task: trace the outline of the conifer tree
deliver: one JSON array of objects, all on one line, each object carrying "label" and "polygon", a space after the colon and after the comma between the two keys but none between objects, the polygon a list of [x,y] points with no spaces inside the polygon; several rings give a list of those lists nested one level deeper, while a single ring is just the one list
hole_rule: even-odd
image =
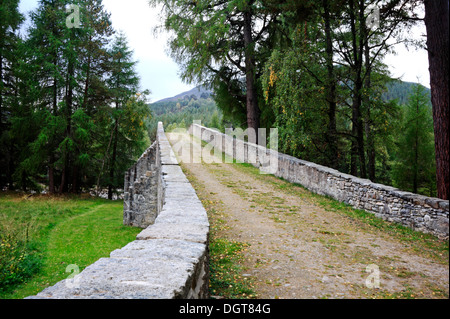
[{"label": "conifer tree", "polygon": [[76,147],[74,151],[71,178],[71,187],[73,192],[79,192],[81,186],[88,187],[96,182],[95,176],[99,169],[98,155],[102,150],[104,142],[108,137],[104,131],[107,121],[102,113],[106,113],[112,97],[105,80],[111,72],[110,58],[107,48],[114,32],[109,13],[105,11],[101,0],[88,0],[80,3],[80,14],[82,29],[77,58],[79,62],[79,89],[77,93],[77,101],[72,120],[74,128],[73,134]]},{"label": "conifer tree", "polygon": [[0,191],[5,184],[12,188],[12,177],[14,166],[14,145],[11,133],[11,124],[14,107],[17,103],[17,97],[18,83],[16,66],[20,58],[19,49],[20,43],[20,39],[18,35],[18,29],[23,21],[23,17],[18,10],[19,0],[2,0],[0,3],[0,155]]},{"label": "conifer tree", "polygon": [[398,148],[396,162],[394,166],[393,174],[395,186],[416,193],[420,192],[433,197],[435,193],[435,175],[436,167],[434,157],[434,145],[433,122],[431,107],[429,98],[425,93],[424,89],[421,85],[417,84],[406,105],[405,111],[398,141]]},{"label": "conifer tree", "polygon": [[[111,136],[109,146],[106,152],[109,158],[108,198],[112,199],[113,192],[123,180],[123,172],[130,163],[129,155],[133,154],[126,146],[128,139],[126,134],[135,133],[131,141],[139,142],[143,136],[138,136],[138,132],[143,132],[143,119],[148,113],[148,107],[142,112],[142,103],[138,103],[137,97],[139,93],[139,78],[135,69],[136,61],[133,60],[133,51],[129,49],[126,37],[121,31],[115,38],[110,52],[111,60],[111,75],[107,81],[112,97],[111,117],[110,128]],[[141,129],[137,129],[131,124],[131,131],[126,129],[130,121],[138,123]],[[131,114],[133,109],[136,105],[140,107],[139,115]]]},{"label": "conifer tree", "polygon": [[63,171],[65,171],[66,159],[64,154],[70,146],[71,142],[68,138],[67,101],[63,98],[67,97],[69,80],[72,82],[71,75],[67,74],[67,50],[65,46],[68,42],[66,37],[70,34],[66,31],[66,16],[65,7],[66,1],[60,0],[41,0],[37,9],[31,13],[32,26],[29,30],[29,36],[27,40],[27,46],[32,50],[29,62],[29,72],[32,76],[30,91],[34,92],[34,99],[31,103],[35,114],[35,120],[40,123],[40,129],[36,134],[36,138],[29,146],[29,157],[21,163],[21,172],[27,172],[31,175],[40,174],[45,174],[44,166],[48,173],[48,180],[50,194],[64,189]]},{"label": "conifer tree", "polygon": [[271,37],[280,11],[274,10],[278,5],[255,0],[203,1],[189,1],[151,0],[152,5],[162,4],[164,9],[164,28],[174,33],[169,43],[172,56],[182,67],[182,78],[187,82],[205,83],[212,84],[217,91],[219,107],[223,108],[225,114],[235,115],[239,120],[244,112],[245,123],[238,124],[256,129],[260,126],[261,108],[261,92],[259,82],[260,73],[264,62],[268,57]]}]

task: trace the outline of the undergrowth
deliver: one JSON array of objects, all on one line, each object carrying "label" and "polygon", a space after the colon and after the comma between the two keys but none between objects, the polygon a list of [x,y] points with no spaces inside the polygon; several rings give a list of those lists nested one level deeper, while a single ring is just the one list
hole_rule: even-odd
[{"label": "undergrowth", "polygon": [[66,268],[70,265],[76,265],[80,271],[100,258],[109,256],[109,252],[122,247],[133,240],[140,229],[129,227],[123,225],[123,204],[119,201],[109,201],[96,198],[77,196],[33,196],[15,193],[0,193],[0,299],[19,299],[35,294],[59,281],[68,277],[71,273],[66,273]]}]

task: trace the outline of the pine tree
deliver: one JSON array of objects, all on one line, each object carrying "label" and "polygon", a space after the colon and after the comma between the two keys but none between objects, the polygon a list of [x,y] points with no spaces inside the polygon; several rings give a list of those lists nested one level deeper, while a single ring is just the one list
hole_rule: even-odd
[{"label": "pine tree", "polygon": [[[137,132],[143,132],[143,119],[148,113],[147,107],[142,112],[142,103],[138,103],[137,97],[139,93],[139,78],[135,70],[136,63],[133,59],[133,52],[129,49],[126,37],[123,33],[119,33],[116,37],[110,50],[111,62],[111,75],[107,82],[111,91],[113,104],[111,108],[111,126],[110,130],[111,134],[109,146],[105,153],[110,156],[109,165],[108,194],[108,198],[112,200],[113,191],[123,182],[122,173],[130,163],[130,159],[135,155],[136,149],[131,152],[126,152],[127,144],[127,134],[133,135],[131,140],[138,143],[143,139]],[[133,113],[133,109],[138,105],[141,109],[138,115],[127,114],[127,112]],[[142,124],[139,130],[129,122]]]},{"label": "pine tree", "polygon": [[[30,152],[29,157],[21,163],[21,176],[26,172],[30,175],[45,174],[44,166],[48,173],[49,193],[54,193],[58,190],[63,190],[65,182],[62,173],[65,169],[67,159],[63,154],[71,144],[67,137],[68,133],[67,108],[67,88],[68,80],[73,81],[67,71],[66,47],[68,34],[65,23],[66,19],[65,5],[67,1],[59,0],[41,0],[37,9],[31,14],[32,26],[29,31],[29,36],[27,40],[27,45],[31,51],[31,57],[29,61],[29,73],[33,76],[29,84],[35,100],[31,101],[36,120],[42,124],[36,135],[36,139],[29,146]],[[58,188],[57,177],[60,181]]]},{"label": "pine tree", "polygon": [[12,117],[17,100],[17,64],[20,58],[19,50],[20,40],[17,34],[18,29],[23,21],[23,17],[18,10],[19,0],[2,0],[0,3],[0,155],[0,190],[3,186],[8,184],[11,189],[12,185],[12,177],[14,166],[14,144],[10,133]]},{"label": "pine tree", "polygon": [[234,119],[240,120],[244,113],[245,123],[238,123],[256,129],[260,126],[260,121],[262,109],[261,101],[262,93],[259,83],[259,79],[263,64],[270,54],[272,35],[280,12],[278,3],[271,3],[263,1],[253,0],[207,1],[189,1],[151,0],[152,5],[162,4],[164,9],[164,28],[173,32],[174,36],[169,41],[172,56],[182,67],[182,79],[188,82],[205,83],[213,85],[217,92],[219,107],[223,108],[224,114],[235,115]]},{"label": "pine tree", "polygon": [[397,161],[394,166],[393,175],[394,182],[397,187],[417,193],[420,191],[426,195],[434,196],[435,174],[434,145],[433,122],[430,102],[422,86],[417,83],[406,107],[401,130],[401,134],[397,142],[398,144]]}]

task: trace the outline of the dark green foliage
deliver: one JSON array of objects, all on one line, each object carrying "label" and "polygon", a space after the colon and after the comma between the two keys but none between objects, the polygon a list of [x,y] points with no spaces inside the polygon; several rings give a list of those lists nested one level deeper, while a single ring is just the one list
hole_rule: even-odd
[{"label": "dark green foliage", "polygon": [[[337,169],[341,171],[382,183],[393,184],[393,174],[392,167],[396,165],[396,145],[407,143],[400,138],[398,129],[401,122],[402,106],[411,92],[412,85],[391,79],[381,59],[391,48],[386,41],[393,35],[400,41],[404,41],[398,28],[410,26],[411,20],[404,17],[416,15],[414,9],[417,4],[413,2],[408,10],[397,1],[386,1],[382,4],[378,3],[384,15],[376,28],[370,29],[367,23],[368,8],[374,2],[361,0],[337,1],[322,0],[315,3],[310,9],[306,23],[289,23],[289,38],[292,44],[275,48],[266,64],[262,77],[262,87],[266,103],[272,107],[275,117],[274,126],[278,128],[280,137],[279,146],[281,151],[297,157]],[[432,124],[424,123],[427,131]]]},{"label": "dark green foliage", "polygon": [[246,113],[245,96],[242,94],[243,90],[241,81],[229,79],[228,83],[223,81],[217,81],[214,88],[214,99],[215,101],[222,111],[227,122],[235,127],[245,127],[247,120]]},{"label": "dark green foliage", "polygon": [[24,243],[13,236],[0,233],[0,292],[3,293],[23,282],[34,274],[38,272],[42,264],[42,261],[38,254],[35,252],[31,243]]},{"label": "dark green foliage", "polygon": [[[139,80],[133,67],[135,63],[123,35],[113,38],[114,30],[111,25],[109,14],[105,11],[101,0],[76,1],[60,0],[41,0],[36,10],[31,13],[31,25],[25,38],[21,39],[16,34],[22,18],[17,12],[18,1],[1,1],[2,22],[9,24],[0,30],[7,30],[8,37],[2,35],[0,46],[2,61],[0,124],[1,168],[0,187],[42,190],[46,188],[51,193],[77,193],[95,186],[99,188],[108,186],[111,192],[120,187],[123,180],[123,173],[142,152],[148,143],[143,121],[150,115],[145,103],[147,92],[140,92]],[[80,28],[66,24],[69,13],[65,10],[69,4],[80,6]],[[8,10],[9,16],[3,16]]]},{"label": "dark green foliage", "polygon": [[17,32],[24,18],[18,11],[19,0],[2,0],[0,3],[0,155],[0,189],[12,181],[13,169],[17,150],[14,144],[14,138],[10,135],[11,123],[11,118],[18,101],[17,96],[18,87],[17,78],[18,73],[16,69],[20,61],[20,39],[17,34]]},{"label": "dark green foliage", "polygon": [[403,189],[411,191],[415,193],[420,193],[434,197],[436,189],[436,174],[434,143],[433,125],[431,105],[429,96],[423,87],[419,85],[415,85],[407,103],[404,108],[399,134],[397,142],[396,159],[393,169],[393,175],[394,185]]}]

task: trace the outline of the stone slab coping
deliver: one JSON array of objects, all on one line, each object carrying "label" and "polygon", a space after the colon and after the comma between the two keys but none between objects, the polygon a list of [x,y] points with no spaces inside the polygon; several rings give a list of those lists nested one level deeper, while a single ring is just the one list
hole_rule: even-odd
[{"label": "stone slab coping", "polygon": [[202,224],[191,224],[187,223],[175,226],[171,223],[157,223],[150,227],[147,228],[137,235],[137,240],[163,239],[180,240],[182,241],[198,243],[206,245],[208,241],[209,226]]},{"label": "stone slab coping", "polygon": [[[154,257],[119,258],[102,258],[85,269],[72,279],[65,279],[39,293],[39,297],[31,297],[27,299],[44,299],[48,298],[55,299],[170,299],[182,296],[186,286],[186,280],[194,270],[194,260],[168,258],[162,255],[158,258]],[[166,240],[166,249],[179,247],[180,243],[172,240]],[[147,253],[152,252],[148,248]],[[183,254],[187,254],[186,250]]]},{"label": "stone slab coping", "polygon": [[137,235],[136,240],[123,247],[112,252],[109,258],[102,258],[93,264],[87,267],[79,274],[72,279],[65,279],[36,295],[26,299],[165,299],[182,298],[191,294],[192,282],[197,266],[203,263],[208,250],[209,223],[206,211],[197,196],[195,191],[183,173],[164,133],[162,123],[158,123],[158,140],[160,144],[161,172],[164,185],[164,201],[162,210],[159,214],[154,223]]}]

